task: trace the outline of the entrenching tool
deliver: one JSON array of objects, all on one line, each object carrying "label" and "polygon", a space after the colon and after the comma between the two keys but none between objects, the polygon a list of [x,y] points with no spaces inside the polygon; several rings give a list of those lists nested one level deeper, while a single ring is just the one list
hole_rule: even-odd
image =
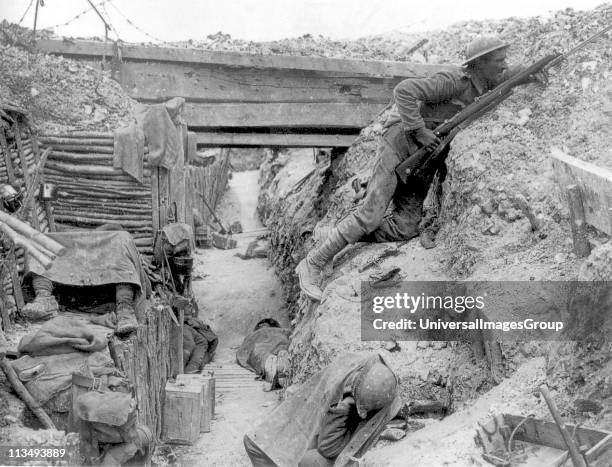
[{"label": "entrenching tool", "polygon": [[568,448],[569,454],[574,467],[588,467],[585,460],[568,431],[565,425],[546,385],[541,385],[539,390],[546,402],[553,418],[558,427],[564,441]]},{"label": "entrenching tool", "polygon": [[231,231],[230,230],[225,228],[225,227],[215,212],[208,203],[204,196],[200,193],[198,191],[198,194],[213,217],[215,221],[220,227],[220,233],[223,234],[227,234]]}]

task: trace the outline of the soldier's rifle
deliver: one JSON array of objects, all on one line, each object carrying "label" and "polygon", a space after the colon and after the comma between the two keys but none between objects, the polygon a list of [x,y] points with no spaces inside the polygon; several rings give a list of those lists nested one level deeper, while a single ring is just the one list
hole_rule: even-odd
[{"label": "soldier's rifle", "polygon": [[398,165],[395,170],[402,183],[408,183],[410,179],[418,179],[420,175],[426,173],[427,169],[437,162],[438,158],[442,152],[450,143],[459,131],[461,131],[512,95],[514,87],[529,82],[532,76],[546,69],[556,66],[570,55],[585,47],[589,43],[600,37],[612,28],[611,24],[565,53],[555,53],[547,55],[481,96],[451,118],[438,126],[433,130],[434,134],[440,138],[441,142],[432,150],[421,148]]}]

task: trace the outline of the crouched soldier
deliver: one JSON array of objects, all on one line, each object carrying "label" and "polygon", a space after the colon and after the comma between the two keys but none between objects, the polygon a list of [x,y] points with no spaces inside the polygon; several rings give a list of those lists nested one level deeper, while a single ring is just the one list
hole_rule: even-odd
[{"label": "crouched soldier", "polygon": [[153,436],[149,428],[136,422],[136,403],[130,394],[122,392],[108,391],[104,392],[90,391],[78,396],[76,407],[76,414],[80,421],[80,429],[83,455],[88,463],[109,466],[119,466],[132,459],[140,451],[144,451],[153,441]]},{"label": "crouched soldier", "polygon": [[380,430],[396,415],[398,391],[398,380],[381,355],[346,354],[336,359],[330,366],[315,375],[282,403],[259,425],[244,437],[245,448],[254,467],[271,466],[298,465],[302,467],[332,466],[339,455],[354,456],[361,446],[350,446],[349,442],[366,421],[376,417],[373,429]]},{"label": "crouched soldier", "polygon": [[[359,241],[372,242],[387,242],[406,241],[421,234],[421,243],[427,248],[434,246],[433,240],[437,226],[430,218],[421,223],[424,200],[436,175],[439,182],[443,182],[446,172],[445,160],[449,152],[449,146],[445,147],[437,157],[419,167],[421,173],[419,177],[410,177],[406,183],[399,179],[395,171],[397,166],[422,147],[432,151],[440,144],[440,140],[433,130],[444,121],[451,118],[482,95],[523,69],[521,65],[510,68],[506,62],[506,51],[510,44],[506,43],[495,37],[483,36],[472,41],[467,48],[467,58],[463,69],[439,72],[429,78],[410,78],[402,81],[394,88],[394,106],[385,123],[383,134],[380,139],[376,161],[363,203],[341,220],[325,235],[325,239],[302,260],[296,269],[302,291],[312,300],[320,301],[322,292],[320,286],[322,270],[345,246]],[[525,81],[545,81],[545,76],[534,76]],[[394,210],[386,215],[392,200]],[[419,231],[427,225],[425,231]]]}]

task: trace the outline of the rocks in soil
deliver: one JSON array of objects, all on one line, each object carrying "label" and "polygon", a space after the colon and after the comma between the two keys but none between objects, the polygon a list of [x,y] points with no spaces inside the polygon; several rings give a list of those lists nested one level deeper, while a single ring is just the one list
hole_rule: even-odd
[{"label": "rocks in soil", "polygon": [[60,132],[64,129],[81,130],[109,131],[121,126],[125,126],[133,121],[136,102],[131,99],[118,83],[110,78],[110,73],[63,57],[38,53],[26,40],[32,35],[30,30],[3,21],[0,25],[0,46],[2,57],[0,64],[0,100],[27,109],[35,127],[42,132]]}]

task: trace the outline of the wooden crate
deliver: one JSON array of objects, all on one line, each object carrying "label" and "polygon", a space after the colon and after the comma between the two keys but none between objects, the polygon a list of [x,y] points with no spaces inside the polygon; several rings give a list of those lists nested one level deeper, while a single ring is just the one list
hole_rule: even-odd
[{"label": "wooden crate", "polygon": [[163,438],[165,442],[172,444],[183,444],[192,445],[198,438],[200,432],[201,420],[202,386],[191,384],[167,382],[165,390],[165,398],[163,424]]},{"label": "wooden crate", "polygon": [[187,384],[193,384],[202,388],[202,404],[201,408],[202,412],[201,417],[200,432],[211,432],[211,421],[214,414],[214,407],[215,393],[214,378],[205,375],[197,374],[181,374],[177,376],[177,383],[183,382]]}]

